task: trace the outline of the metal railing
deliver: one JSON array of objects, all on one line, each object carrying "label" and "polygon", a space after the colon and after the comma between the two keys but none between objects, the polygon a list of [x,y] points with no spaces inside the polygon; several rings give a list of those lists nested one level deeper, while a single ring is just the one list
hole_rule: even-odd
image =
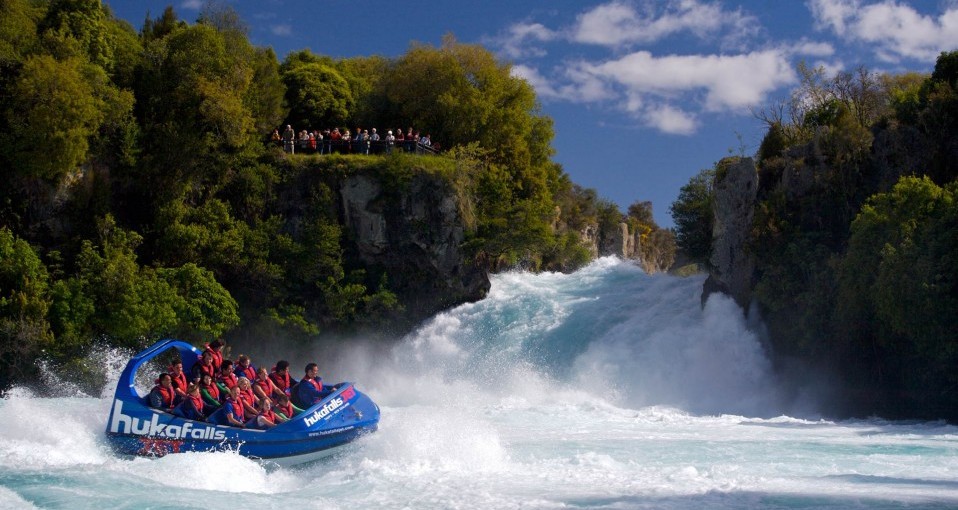
[{"label": "metal railing", "polygon": [[391,142],[383,140],[350,140],[346,141],[340,140],[324,139],[320,140],[296,140],[292,142],[273,142],[283,148],[285,152],[295,154],[389,154],[396,151],[419,154],[438,154],[436,147],[423,144],[413,140],[395,141]]}]

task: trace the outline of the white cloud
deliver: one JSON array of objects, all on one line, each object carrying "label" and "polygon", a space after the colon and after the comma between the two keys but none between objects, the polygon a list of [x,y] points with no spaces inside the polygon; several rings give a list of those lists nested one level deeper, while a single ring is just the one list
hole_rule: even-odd
[{"label": "white cloud", "polygon": [[958,6],[954,2],[948,3],[937,17],[920,13],[911,6],[894,0],[883,0],[865,5],[859,0],[808,0],[808,5],[814,17],[818,28],[830,29],[836,34],[848,40],[866,43],[872,46],[878,58],[890,62],[897,62],[904,58],[928,62],[934,61],[940,52],[958,47]]},{"label": "white cloud", "polygon": [[733,38],[747,40],[760,31],[757,20],[740,9],[728,11],[719,1],[693,0],[613,0],[579,13],[573,26],[556,29],[532,22],[514,24],[496,38],[501,54],[518,60],[545,55],[544,45],[557,42],[597,45],[614,50],[612,57],[594,59],[578,57],[544,67],[525,60],[513,66],[513,75],[527,79],[543,100],[598,104],[631,116],[641,124],[666,133],[688,135],[700,128],[702,115],[708,113],[746,114],[749,108],[765,103],[773,92],[797,81],[790,58],[800,55],[822,59],[832,57],[836,51],[830,43],[803,39],[799,42],[757,51],[742,50],[726,54],[656,55],[649,51],[626,51],[632,45],[655,42],[672,35],[688,37],[721,37],[724,43]]},{"label": "white cloud", "polygon": [[291,25],[287,24],[279,24],[275,25],[271,25],[270,28],[271,33],[278,36],[288,36],[292,34],[292,29]]},{"label": "white cloud", "polygon": [[673,34],[686,31],[701,37],[717,33],[725,27],[741,32],[754,31],[755,19],[739,10],[725,11],[719,3],[704,3],[697,0],[672,0],[668,2],[658,2],[647,0],[640,5],[641,9],[636,9],[635,4],[617,0],[596,7],[578,16],[570,35],[571,39],[576,42],[613,47],[637,43],[654,42]]},{"label": "white cloud", "polygon": [[560,97],[560,95],[547,79],[543,76],[534,68],[524,65],[514,65],[511,70],[512,76],[524,79],[534,88],[538,96],[544,98],[553,98]]},{"label": "white cloud", "polygon": [[204,4],[204,0],[184,0],[181,4],[181,8],[185,10],[200,10]]},{"label": "white cloud", "polygon": [[739,55],[675,55],[656,57],[645,51],[635,52],[619,59],[609,61],[596,65],[584,65],[594,75],[624,87],[631,93],[648,94],[664,97],[675,97],[705,91],[705,108],[712,111],[735,110],[762,103],[770,92],[795,80],[794,71],[783,53],[776,49]]},{"label": "white cloud", "polygon": [[688,135],[694,134],[698,127],[698,122],[694,116],[686,112],[666,104],[658,104],[642,112],[641,116],[646,124],[663,132],[671,134]]},{"label": "white cloud", "polygon": [[531,56],[540,57],[545,55],[545,51],[534,43],[551,41],[557,38],[559,34],[538,23],[518,23],[509,27],[504,34],[494,38],[491,42],[500,47],[500,53],[509,58],[519,58]]},{"label": "white cloud", "polygon": [[802,41],[792,44],[790,50],[793,54],[817,57],[827,57],[835,54],[835,49],[832,44],[825,42],[818,42],[806,40],[803,39]]}]

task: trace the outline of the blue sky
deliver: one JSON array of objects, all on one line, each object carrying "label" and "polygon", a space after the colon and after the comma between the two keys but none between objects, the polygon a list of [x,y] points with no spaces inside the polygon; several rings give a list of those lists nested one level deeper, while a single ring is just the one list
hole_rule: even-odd
[{"label": "blue sky", "polygon": [[[618,204],[623,211],[636,200],[652,200],[657,223],[672,226],[668,208],[689,178],[727,155],[754,154],[765,128],[751,113],[786,99],[797,84],[796,65],[800,60],[833,72],[865,66],[872,71],[895,73],[908,71],[931,72],[938,53],[958,49],[958,0],[743,0],[739,1],[703,0],[521,1],[517,0],[381,2],[375,1],[224,0],[248,23],[253,44],[273,47],[280,59],[291,51],[308,48],[317,53],[340,57],[379,55],[396,58],[414,42],[438,45],[443,35],[451,32],[461,42],[482,44],[513,65],[513,72],[535,86],[545,114],[555,119],[555,158],[575,182]],[[197,0],[105,0],[117,16],[140,28],[148,10],[155,18],[171,3],[181,18],[193,22],[204,2]]]}]

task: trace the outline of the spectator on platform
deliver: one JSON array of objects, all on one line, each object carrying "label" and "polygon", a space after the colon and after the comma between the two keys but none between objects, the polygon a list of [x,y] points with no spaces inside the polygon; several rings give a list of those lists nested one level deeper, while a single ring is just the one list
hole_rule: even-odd
[{"label": "spectator on platform", "polygon": [[287,125],[282,135],[284,151],[291,154],[295,153],[295,141],[296,135],[291,125]]}]

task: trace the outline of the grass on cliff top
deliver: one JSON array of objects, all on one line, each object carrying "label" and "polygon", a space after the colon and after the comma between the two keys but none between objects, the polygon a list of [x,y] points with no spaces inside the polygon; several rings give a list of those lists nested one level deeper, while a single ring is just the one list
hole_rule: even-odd
[{"label": "grass on cliff top", "polygon": [[336,175],[345,176],[362,171],[373,171],[390,181],[402,182],[419,173],[442,176],[452,180],[456,173],[456,161],[452,158],[442,155],[423,155],[395,152],[388,155],[364,155],[342,154],[321,155],[315,154],[290,156],[283,154],[276,157],[285,165],[295,170],[304,170],[313,169],[330,173]]}]

